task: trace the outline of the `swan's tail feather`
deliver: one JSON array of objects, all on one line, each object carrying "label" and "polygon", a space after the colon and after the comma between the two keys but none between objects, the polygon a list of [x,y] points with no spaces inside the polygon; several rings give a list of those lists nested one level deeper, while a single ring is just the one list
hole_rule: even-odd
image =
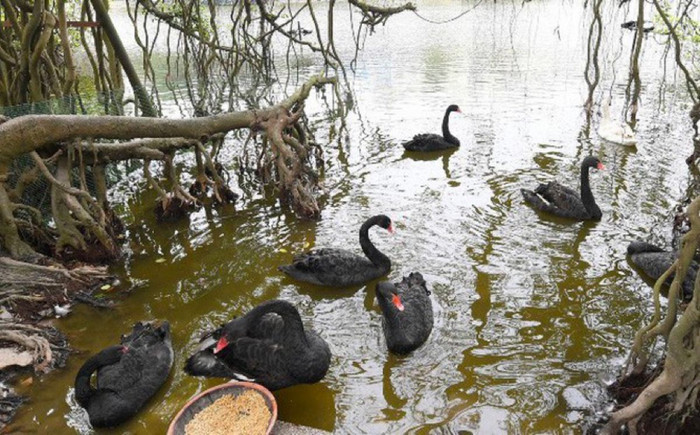
[{"label": "swan's tail feather", "polygon": [[425,287],[426,282],[421,273],[419,272],[411,272],[408,277],[404,277],[402,281],[402,283],[407,285],[410,287],[417,286],[421,286]]}]

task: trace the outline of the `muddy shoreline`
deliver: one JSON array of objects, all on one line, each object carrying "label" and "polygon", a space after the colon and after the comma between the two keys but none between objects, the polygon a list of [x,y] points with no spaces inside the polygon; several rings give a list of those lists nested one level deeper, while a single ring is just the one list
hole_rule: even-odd
[{"label": "muddy shoreline", "polygon": [[[0,287],[3,291],[0,308],[0,433],[9,425],[19,408],[31,398],[18,394],[17,387],[31,385],[36,378],[52,371],[64,368],[69,357],[74,352],[64,334],[52,324],[54,319],[68,315],[74,304],[83,303],[99,308],[109,308],[110,304],[95,296],[102,286],[115,279],[105,273],[105,267],[80,266],[68,270],[58,266],[43,266],[17,262],[0,257],[3,261],[0,267]],[[57,276],[47,272],[45,279],[32,280],[32,275],[40,274],[43,268],[47,268],[66,278],[48,282]],[[20,289],[15,278],[23,267],[31,271]]]}]

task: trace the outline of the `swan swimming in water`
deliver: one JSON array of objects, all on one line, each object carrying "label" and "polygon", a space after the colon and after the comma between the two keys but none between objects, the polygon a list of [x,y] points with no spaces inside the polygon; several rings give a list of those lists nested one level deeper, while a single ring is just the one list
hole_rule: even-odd
[{"label": "swan swimming in water", "polygon": [[412,140],[408,141],[403,144],[404,148],[408,151],[420,151],[424,152],[431,151],[437,151],[460,147],[460,141],[449,132],[449,119],[450,113],[455,112],[462,113],[460,109],[457,105],[453,104],[447,107],[443,120],[442,127],[443,135],[428,133],[415,135]]},{"label": "swan swimming in water", "polygon": [[391,219],[384,215],[377,215],[368,219],[361,227],[359,233],[360,244],[365,255],[364,257],[343,249],[333,248],[326,248],[316,249],[296,256],[291,265],[278,266],[279,270],[298,280],[320,285],[334,287],[346,287],[362,284],[387,274],[391,268],[391,262],[389,258],[378,250],[369,239],[368,232],[370,228],[376,225],[393,233],[393,227]]},{"label": "swan swimming in water", "polygon": [[533,191],[525,189],[520,189],[524,199],[532,206],[538,210],[556,215],[561,217],[579,220],[601,220],[602,212],[596,203],[589,185],[589,167],[604,171],[605,167],[599,159],[593,156],[587,156],[581,164],[581,175],[580,194],[574,190],[564,186],[556,181],[552,181],[547,184],[541,184]]},{"label": "swan swimming in water", "polygon": [[611,101],[608,98],[602,105],[602,117],[598,129],[598,133],[601,138],[609,142],[627,146],[634,146],[637,142],[635,132],[624,122],[611,119],[610,110]]},{"label": "swan swimming in water", "polygon": [[386,281],[378,283],[375,289],[375,295],[383,314],[382,325],[388,349],[392,352],[399,354],[406,354],[420,347],[428,338],[432,330],[434,321],[430,292],[426,287],[426,283],[421,274],[413,271],[408,277],[404,277],[401,282],[393,283]]}]

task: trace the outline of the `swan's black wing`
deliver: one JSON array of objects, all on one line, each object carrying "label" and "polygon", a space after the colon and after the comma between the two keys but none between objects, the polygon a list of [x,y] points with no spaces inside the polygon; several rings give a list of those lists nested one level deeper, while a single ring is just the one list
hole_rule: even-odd
[{"label": "swan's black wing", "polygon": [[670,252],[665,252],[649,252],[634,254],[630,256],[631,261],[646,274],[653,279],[657,279],[664,273],[665,273],[675,260],[675,255]]},{"label": "swan's black wing", "polygon": [[415,136],[412,140],[403,143],[404,148],[409,151],[437,151],[451,148],[455,148],[459,146],[458,144],[453,144],[445,140],[443,136],[435,134],[420,134]]},{"label": "swan's black wing", "polygon": [[100,368],[97,373],[97,389],[107,389],[120,392],[139,384],[145,364],[143,354],[129,350],[118,363]]},{"label": "swan's black wing", "polygon": [[276,339],[281,336],[285,329],[285,324],[283,319],[279,314],[272,312],[266,314],[254,325],[249,325],[249,336],[253,338],[264,339]]},{"label": "swan's black wing", "polygon": [[219,356],[233,371],[240,373],[271,390],[281,389],[299,382],[290,376],[283,355],[283,344],[277,343],[270,340],[260,340],[243,336],[221,351]]},{"label": "swan's black wing", "polygon": [[98,387],[113,390],[125,394],[129,394],[131,399],[144,401],[157,391],[167,378],[173,363],[174,356],[170,339],[169,324],[165,321],[159,328],[152,324],[143,324],[139,322],[135,325],[131,334],[122,338],[122,344],[128,348],[119,363],[104,367],[98,371]]},{"label": "swan's black wing", "polygon": [[296,279],[320,285],[339,287],[349,286],[362,283],[382,275],[381,271],[369,260],[346,250],[331,248],[324,248],[310,251],[295,257],[292,265],[280,266],[280,270]]},{"label": "swan's black wing", "polygon": [[586,209],[578,193],[554,181],[547,184],[541,184],[533,191],[521,189],[523,196],[528,203],[536,209],[562,217],[577,219],[586,219],[590,218],[590,214]]},{"label": "swan's black wing", "polygon": [[546,184],[540,184],[535,192],[543,197],[547,201],[560,208],[566,208],[571,206],[569,204],[581,203],[580,204],[583,208],[583,204],[581,201],[579,193],[555,181],[553,181]]}]

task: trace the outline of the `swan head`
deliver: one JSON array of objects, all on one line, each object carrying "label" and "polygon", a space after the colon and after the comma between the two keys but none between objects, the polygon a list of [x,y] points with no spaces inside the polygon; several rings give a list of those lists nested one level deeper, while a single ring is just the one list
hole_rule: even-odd
[{"label": "swan head", "polygon": [[388,232],[393,234],[395,230],[394,229],[391,219],[388,216],[384,215],[378,215],[374,217],[375,223],[377,225],[384,229],[386,229]]},{"label": "swan head", "polygon": [[396,287],[393,283],[386,281],[376,284],[375,290],[377,297],[380,301],[382,300],[386,302],[389,302],[400,311],[404,311],[404,306],[402,302],[401,298]]},{"label": "swan head", "polygon": [[593,156],[589,156],[584,159],[582,163],[582,167],[589,168],[595,168],[599,170],[604,170],[606,169],[604,165],[597,157]]},{"label": "swan head", "polygon": [[447,108],[447,112],[457,112],[462,113],[461,110],[458,105],[454,104],[452,104]]}]

